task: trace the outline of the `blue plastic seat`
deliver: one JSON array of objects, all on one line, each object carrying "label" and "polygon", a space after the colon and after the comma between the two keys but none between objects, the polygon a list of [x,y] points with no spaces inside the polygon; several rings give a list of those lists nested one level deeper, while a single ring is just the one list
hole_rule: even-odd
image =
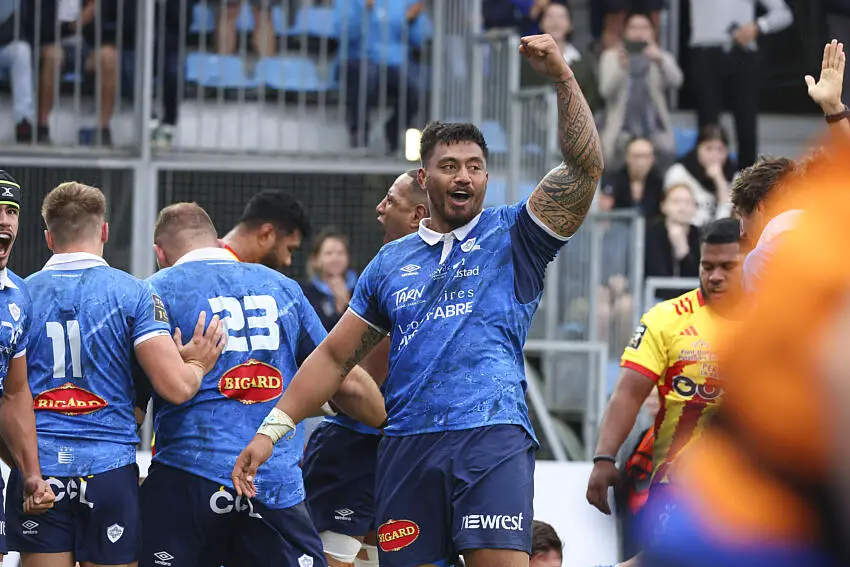
[{"label": "blue plastic seat", "polygon": [[696,145],[698,134],[697,130],[692,128],[674,128],[674,133],[676,153],[677,157],[680,157],[686,154],[693,149]]},{"label": "blue plastic seat", "polygon": [[186,59],[186,81],[197,84],[203,87],[218,88],[253,88],[257,87],[257,82],[247,76],[243,60],[236,56],[219,55],[204,53],[189,53]]},{"label": "blue plastic seat", "polygon": [[492,120],[486,120],[481,123],[480,129],[483,134],[489,150],[490,154],[503,154],[508,152],[508,141],[506,132],[499,122]]},{"label": "blue plastic seat", "polygon": [[320,79],[316,65],[307,57],[276,57],[274,58],[264,58],[258,62],[256,69],[256,80],[267,87],[286,92],[320,92],[328,89],[328,85]]},{"label": "blue plastic seat", "polygon": [[304,35],[312,37],[335,39],[339,38],[335,23],[334,9],[331,7],[302,7],[297,14],[293,26],[280,34],[286,36],[297,36]]},{"label": "blue plastic seat", "polygon": [[190,33],[197,34],[205,34],[213,32],[215,28],[215,14],[210,4],[205,5],[201,3],[196,3],[192,12],[192,22],[190,26]]},{"label": "blue plastic seat", "polygon": [[253,32],[255,23],[252,10],[247,2],[243,2],[236,20],[236,30],[239,32],[246,32],[248,33]]}]

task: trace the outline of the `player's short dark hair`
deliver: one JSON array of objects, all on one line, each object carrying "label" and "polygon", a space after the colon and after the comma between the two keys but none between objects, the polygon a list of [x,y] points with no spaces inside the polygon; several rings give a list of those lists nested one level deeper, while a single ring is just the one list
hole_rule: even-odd
[{"label": "player's short dark hair", "polygon": [[194,234],[200,234],[213,239],[218,236],[213,222],[206,211],[196,203],[192,202],[173,203],[159,211],[154,230],[154,242],[162,247],[164,241],[184,231]]},{"label": "player's short dark hair", "polygon": [[409,199],[414,205],[427,205],[427,195],[419,183],[418,178],[418,169],[411,169],[405,172],[405,174],[409,180],[405,197]]},{"label": "player's short dark hair", "polygon": [[701,235],[701,243],[710,245],[736,243],[741,241],[741,225],[739,220],[734,218],[724,218],[709,222],[702,228]]},{"label": "player's short dark hair", "polygon": [[105,222],[106,206],[105,197],[100,189],[80,183],[71,181],[60,184],[47,194],[42,205],[42,217],[56,244],[65,245],[95,236],[99,233],[101,225]]},{"label": "player's short dark hair", "polygon": [[532,526],[532,555],[548,553],[550,551],[556,551],[561,557],[563,552],[563,544],[561,540],[553,527],[549,524],[538,520],[534,520]]},{"label": "player's short dark hair", "polygon": [[756,163],[742,170],[733,182],[731,188],[731,202],[738,213],[748,215],[753,213],[757,207],[794,173],[796,165],[793,160],[786,158],[776,158],[762,156]]},{"label": "player's short dark hair", "polygon": [[430,159],[436,146],[440,144],[449,145],[464,142],[476,143],[481,149],[485,159],[489,159],[489,153],[485,139],[478,127],[471,123],[453,123],[436,121],[428,124],[423,131],[420,140],[420,158],[423,165]]},{"label": "player's short dark hair", "polygon": [[262,191],[253,195],[246,205],[242,215],[238,222],[254,228],[266,223],[271,223],[280,231],[290,234],[298,230],[304,238],[309,238],[311,231],[311,224],[305,209],[301,203],[284,190],[269,190]]}]

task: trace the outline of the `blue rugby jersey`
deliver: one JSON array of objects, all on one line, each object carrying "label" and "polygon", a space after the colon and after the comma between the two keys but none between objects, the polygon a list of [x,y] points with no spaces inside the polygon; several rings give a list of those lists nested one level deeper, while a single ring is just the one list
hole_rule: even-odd
[{"label": "blue rugby jersey", "polygon": [[[301,363],[327,335],[318,317],[296,282],[262,265],[240,263],[225,249],[205,248],[186,253],[173,267],[160,271],[149,279],[169,310],[172,328],[179,327],[184,337],[191,336],[200,311],[207,311],[208,320],[218,313],[228,330],[228,343],[214,369],[204,377],[200,390],[192,400],[177,407],[154,395],[154,424],[156,435],[156,453],[153,460],[228,486],[236,459],[291,381]],[[298,426],[294,437],[277,444],[271,459],[261,467],[255,480],[258,500],[270,508],[286,508],[301,502],[305,496],[300,465],[305,441],[303,428]]]},{"label": "blue rugby jersey", "polygon": [[150,285],[108,265],[101,257],[86,253],[54,254],[41,271],[30,276],[26,281],[32,300],[32,315],[30,339],[28,347],[28,377],[34,400],[41,467],[45,476],[82,476],[104,472],[136,462],[137,426],[133,412],[135,393],[131,371],[131,360],[135,346],[151,338],[170,334],[167,313]]},{"label": "blue rugby jersey", "polygon": [[384,387],[389,423],[384,433],[397,436],[452,430],[460,430],[499,424],[520,424],[534,438],[525,397],[526,385],[522,349],[542,292],[546,267],[567,240],[558,236],[530,213],[524,200],[516,205],[484,210],[476,219],[444,236],[429,229],[425,220],[417,233],[386,244],[362,274],[348,308],[376,329],[391,333],[391,348],[388,377]]},{"label": "blue rugby jersey", "polygon": [[4,384],[11,360],[26,355],[28,338],[31,321],[30,308],[31,308],[30,297],[22,279],[8,269],[2,269],[0,273],[0,397],[4,390]]}]

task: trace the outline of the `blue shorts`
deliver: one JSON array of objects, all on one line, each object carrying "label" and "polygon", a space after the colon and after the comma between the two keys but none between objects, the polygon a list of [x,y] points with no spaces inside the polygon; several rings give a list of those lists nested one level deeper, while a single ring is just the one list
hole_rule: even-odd
[{"label": "blue shorts", "polygon": [[451,564],[462,551],[478,549],[509,549],[531,553],[533,508],[534,442],[522,427],[513,425],[496,425],[466,430],[382,438],[378,453],[376,495],[379,552],[381,567],[412,567],[424,564]]},{"label": "blue shorts", "polygon": [[783,541],[763,541],[741,542],[731,530],[729,541],[723,543],[717,533],[723,526],[708,525],[685,500],[674,501],[670,497],[667,508],[669,512],[664,520],[663,537],[658,538],[646,549],[641,557],[641,564],[653,567],[715,567],[719,565],[726,567],[838,567],[838,563],[821,550],[810,546]]},{"label": "blue shorts", "polygon": [[326,565],[322,545],[304,502],[285,509],[272,509],[254,500],[241,499],[231,488],[169,466],[154,463],[140,491],[143,532],[140,567],[263,567]]},{"label": "blue shorts", "polygon": [[53,553],[72,552],[75,561],[109,565],[131,563],[138,559],[141,532],[139,513],[138,484],[139,472],[136,463],[87,477],[46,477],[55,494],[55,506],[41,515],[27,516],[22,513],[23,485],[20,473],[14,468],[11,474],[7,491],[9,505],[6,511],[9,523],[8,542],[11,550],[26,553]]},{"label": "blue shorts", "polygon": [[381,436],[365,434],[325,420],[318,426],[309,439],[302,468],[307,496],[307,502],[315,526],[318,532],[330,531],[354,537],[364,536],[374,530],[375,508],[374,495],[377,452]]}]

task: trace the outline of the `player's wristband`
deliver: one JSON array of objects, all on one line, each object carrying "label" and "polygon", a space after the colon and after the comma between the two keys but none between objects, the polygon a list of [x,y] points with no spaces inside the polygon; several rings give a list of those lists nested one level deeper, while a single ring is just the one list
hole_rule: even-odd
[{"label": "player's wristband", "polygon": [[276,407],[266,416],[256,434],[261,434],[270,438],[274,445],[291,431],[293,433],[286,439],[292,439],[295,433],[296,425],[290,416]]},{"label": "player's wristband", "polygon": [[321,408],[322,412],[327,416],[331,416],[331,417],[339,415],[338,414],[338,413],[329,402],[326,402]]},{"label": "player's wristband", "polygon": [[598,455],[593,457],[592,461],[595,464],[599,462],[609,462],[616,465],[616,457],[608,455]]},{"label": "player's wristband", "polygon": [[825,121],[829,124],[833,124],[841,121],[845,119],[850,119],[850,109],[845,104],[844,110],[838,113],[834,114],[824,115]]}]

